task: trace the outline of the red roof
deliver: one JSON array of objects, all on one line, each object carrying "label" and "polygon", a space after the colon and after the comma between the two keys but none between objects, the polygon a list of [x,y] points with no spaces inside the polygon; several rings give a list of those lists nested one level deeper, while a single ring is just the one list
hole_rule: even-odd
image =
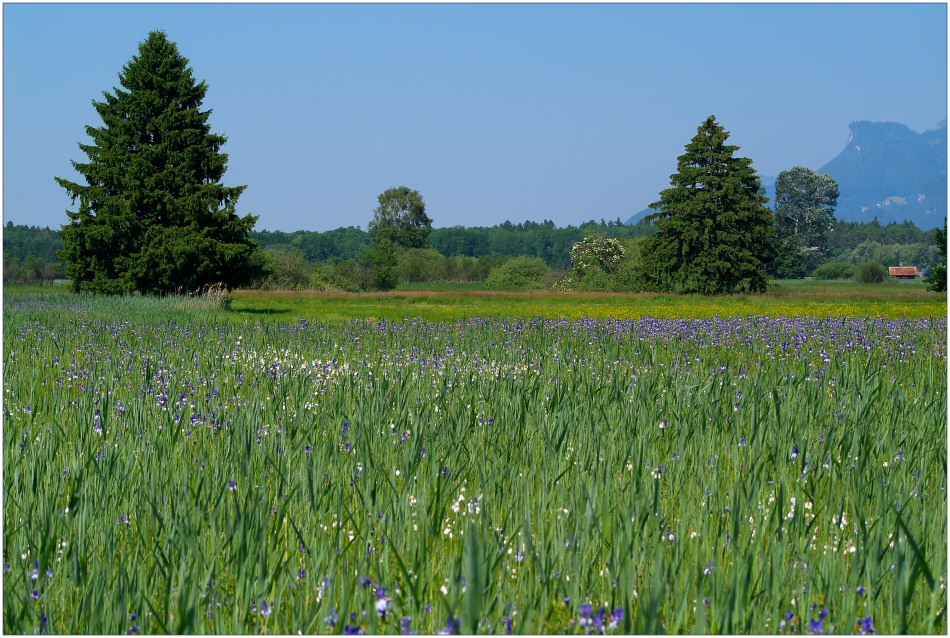
[{"label": "red roof", "polygon": [[914,266],[902,267],[904,266],[893,267],[889,267],[889,272],[890,276],[899,277],[914,277],[918,276],[918,268]]}]

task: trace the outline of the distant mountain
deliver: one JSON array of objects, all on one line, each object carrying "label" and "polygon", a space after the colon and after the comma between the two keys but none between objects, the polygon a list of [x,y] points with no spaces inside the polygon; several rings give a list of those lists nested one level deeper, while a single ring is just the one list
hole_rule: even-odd
[{"label": "distant mountain", "polygon": [[945,121],[939,128],[921,133],[916,133],[903,124],[860,121],[851,124],[848,144],[839,155],[818,170],[835,178],[839,185],[840,194],[835,216],[844,221],[871,221],[876,216],[881,223],[912,221],[920,228],[926,230],[941,226],[947,213],[947,126]]},{"label": "distant mountain", "polygon": [[[943,122],[938,128],[918,134],[902,124],[860,121],[851,124],[848,143],[841,153],[818,170],[835,178],[839,185],[840,194],[836,214],[838,220],[867,222],[877,218],[880,223],[911,221],[924,231],[941,226],[947,213],[947,123]],[[761,181],[773,206],[775,196],[775,177],[762,176]],[[644,209],[631,216],[626,223],[633,225],[652,210]]]}]

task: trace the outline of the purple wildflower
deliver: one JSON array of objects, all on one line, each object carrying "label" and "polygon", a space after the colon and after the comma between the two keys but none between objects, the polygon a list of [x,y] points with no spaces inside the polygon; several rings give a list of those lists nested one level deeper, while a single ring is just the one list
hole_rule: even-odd
[{"label": "purple wildflower", "polygon": [[613,630],[617,628],[622,620],[623,619],[624,611],[622,607],[619,607],[611,612],[610,617],[610,621],[607,628],[609,630]]},{"label": "purple wildflower", "polygon": [[306,445],[305,449],[305,453],[308,455],[310,455],[312,453],[312,449],[310,445]]},{"label": "purple wildflower", "polygon": [[411,632],[411,617],[403,616],[401,619],[401,629],[403,635],[415,635],[415,632]]},{"label": "purple wildflower", "polygon": [[369,586],[372,582],[368,577],[362,576],[359,579],[361,585],[365,588]]},{"label": "purple wildflower", "polygon": [[809,633],[816,634],[824,634],[823,625],[823,620],[812,619],[810,622]]},{"label": "purple wildflower", "polygon": [[859,634],[863,635],[870,634],[876,634],[877,632],[873,625],[873,621],[871,616],[864,618],[859,618]]},{"label": "purple wildflower", "polygon": [[307,573],[305,569],[300,569],[298,572],[298,580],[302,580],[301,581],[306,579]]},{"label": "purple wildflower", "polygon": [[335,608],[331,610],[330,614],[325,619],[325,623],[331,627],[335,627],[335,626],[339,620],[338,614]]},{"label": "purple wildflower", "polygon": [[866,592],[867,592],[866,588],[862,585],[858,585],[857,590],[856,589],[858,596],[862,598],[866,596]]},{"label": "purple wildflower", "polygon": [[455,619],[451,616],[449,616],[445,627],[436,634],[439,635],[451,635],[458,632],[460,628],[461,624],[460,620]]},{"label": "purple wildflower", "polygon": [[581,627],[589,627],[592,623],[592,607],[589,603],[581,606],[579,623]]},{"label": "purple wildflower", "polygon": [[229,480],[228,483],[228,489],[233,492],[237,490],[237,483],[233,480]]},{"label": "purple wildflower", "polygon": [[505,631],[506,635],[512,635],[513,631],[513,622],[511,616],[504,616]]},{"label": "purple wildflower", "polygon": [[792,453],[790,457],[791,460],[796,460],[799,454],[799,449],[798,445],[795,445]]},{"label": "purple wildflower", "polygon": [[347,635],[365,635],[363,629],[357,626],[352,626],[348,624],[344,628],[344,633]]},{"label": "purple wildflower", "polygon": [[386,597],[387,588],[382,587],[378,590],[376,597],[375,608],[381,619],[385,619],[390,608],[391,602],[391,598]]}]

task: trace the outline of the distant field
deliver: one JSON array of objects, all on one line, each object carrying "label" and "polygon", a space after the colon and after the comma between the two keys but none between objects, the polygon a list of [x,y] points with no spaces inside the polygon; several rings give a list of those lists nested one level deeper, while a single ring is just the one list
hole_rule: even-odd
[{"label": "distant field", "polygon": [[[450,321],[480,317],[638,319],[646,317],[664,319],[765,316],[774,317],[812,316],[817,318],[838,317],[928,318],[947,317],[947,295],[930,292],[921,282],[904,282],[862,286],[851,282],[777,281],[767,294],[722,297],[686,296],[650,293],[629,294],[613,293],[557,293],[549,291],[517,292],[497,292],[478,289],[478,284],[444,284],[380,293],[351,293],[304,291],[236,291],[231,312],[212,312],[193,300],[133,303],[134,297],[128,298],[125,306],[131,314],[146,306],[150,313],[215,315],[222,319],[240,322],[266,319],[290,323],[302,320],[347,321],[354,319],[388,319],[418,318],[435,321]],[[49,303],[75,305],[76,298],[59,287],[37,286],[33,287],[6,287],[5,295],[15,301],[21,293],[41,294]],[[100,307],[104,316],[109,317],[115,308],[92,297],[79,296],[81,306],[94,316]]]},{"label": "distant field", "polygon": [[488,316],[497,317],[591,318],[604,319],[741,317],[746,316],[776,316],[923,318],[947,316],[947,296],[930,292],[920,283],[902,283],[874,285],[801,281],[777,283],[768,294],[724,297],[684,296],[648,293],[634,294],[603,293],[499,292],[472,290],[409,290],[371,294],[238,291],[232,308],[236,313],[295,321],[300,319],[347,320],[358,318],[397,319],[415,317],[431,320],[454,320]]}]

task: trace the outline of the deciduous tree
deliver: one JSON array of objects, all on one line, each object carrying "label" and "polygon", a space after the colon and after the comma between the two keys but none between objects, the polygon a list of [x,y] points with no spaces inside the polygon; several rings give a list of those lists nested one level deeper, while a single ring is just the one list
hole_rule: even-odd
[{"label": "deciduous tree", "polygon": [[779,173],[776,183],[775,213],[780,267],[778,274],[783,277],[799,277],[811,271],[828,252],[828,237],[835,224],[834,212],[839,194],[838,184],[830,175],[819,173],[805,167],[796,167]]},{"label": "deciduous tree", "polygon": [[388,189],[378,196],[379,205],[374,212],[374,217],[367,228],[375,243],[387,238],[394,246],[406,249],[415,248],[427,248],[429,235],[432,227],[432,220],[426,214],[424,201],[420,193],[405,186]]}]

